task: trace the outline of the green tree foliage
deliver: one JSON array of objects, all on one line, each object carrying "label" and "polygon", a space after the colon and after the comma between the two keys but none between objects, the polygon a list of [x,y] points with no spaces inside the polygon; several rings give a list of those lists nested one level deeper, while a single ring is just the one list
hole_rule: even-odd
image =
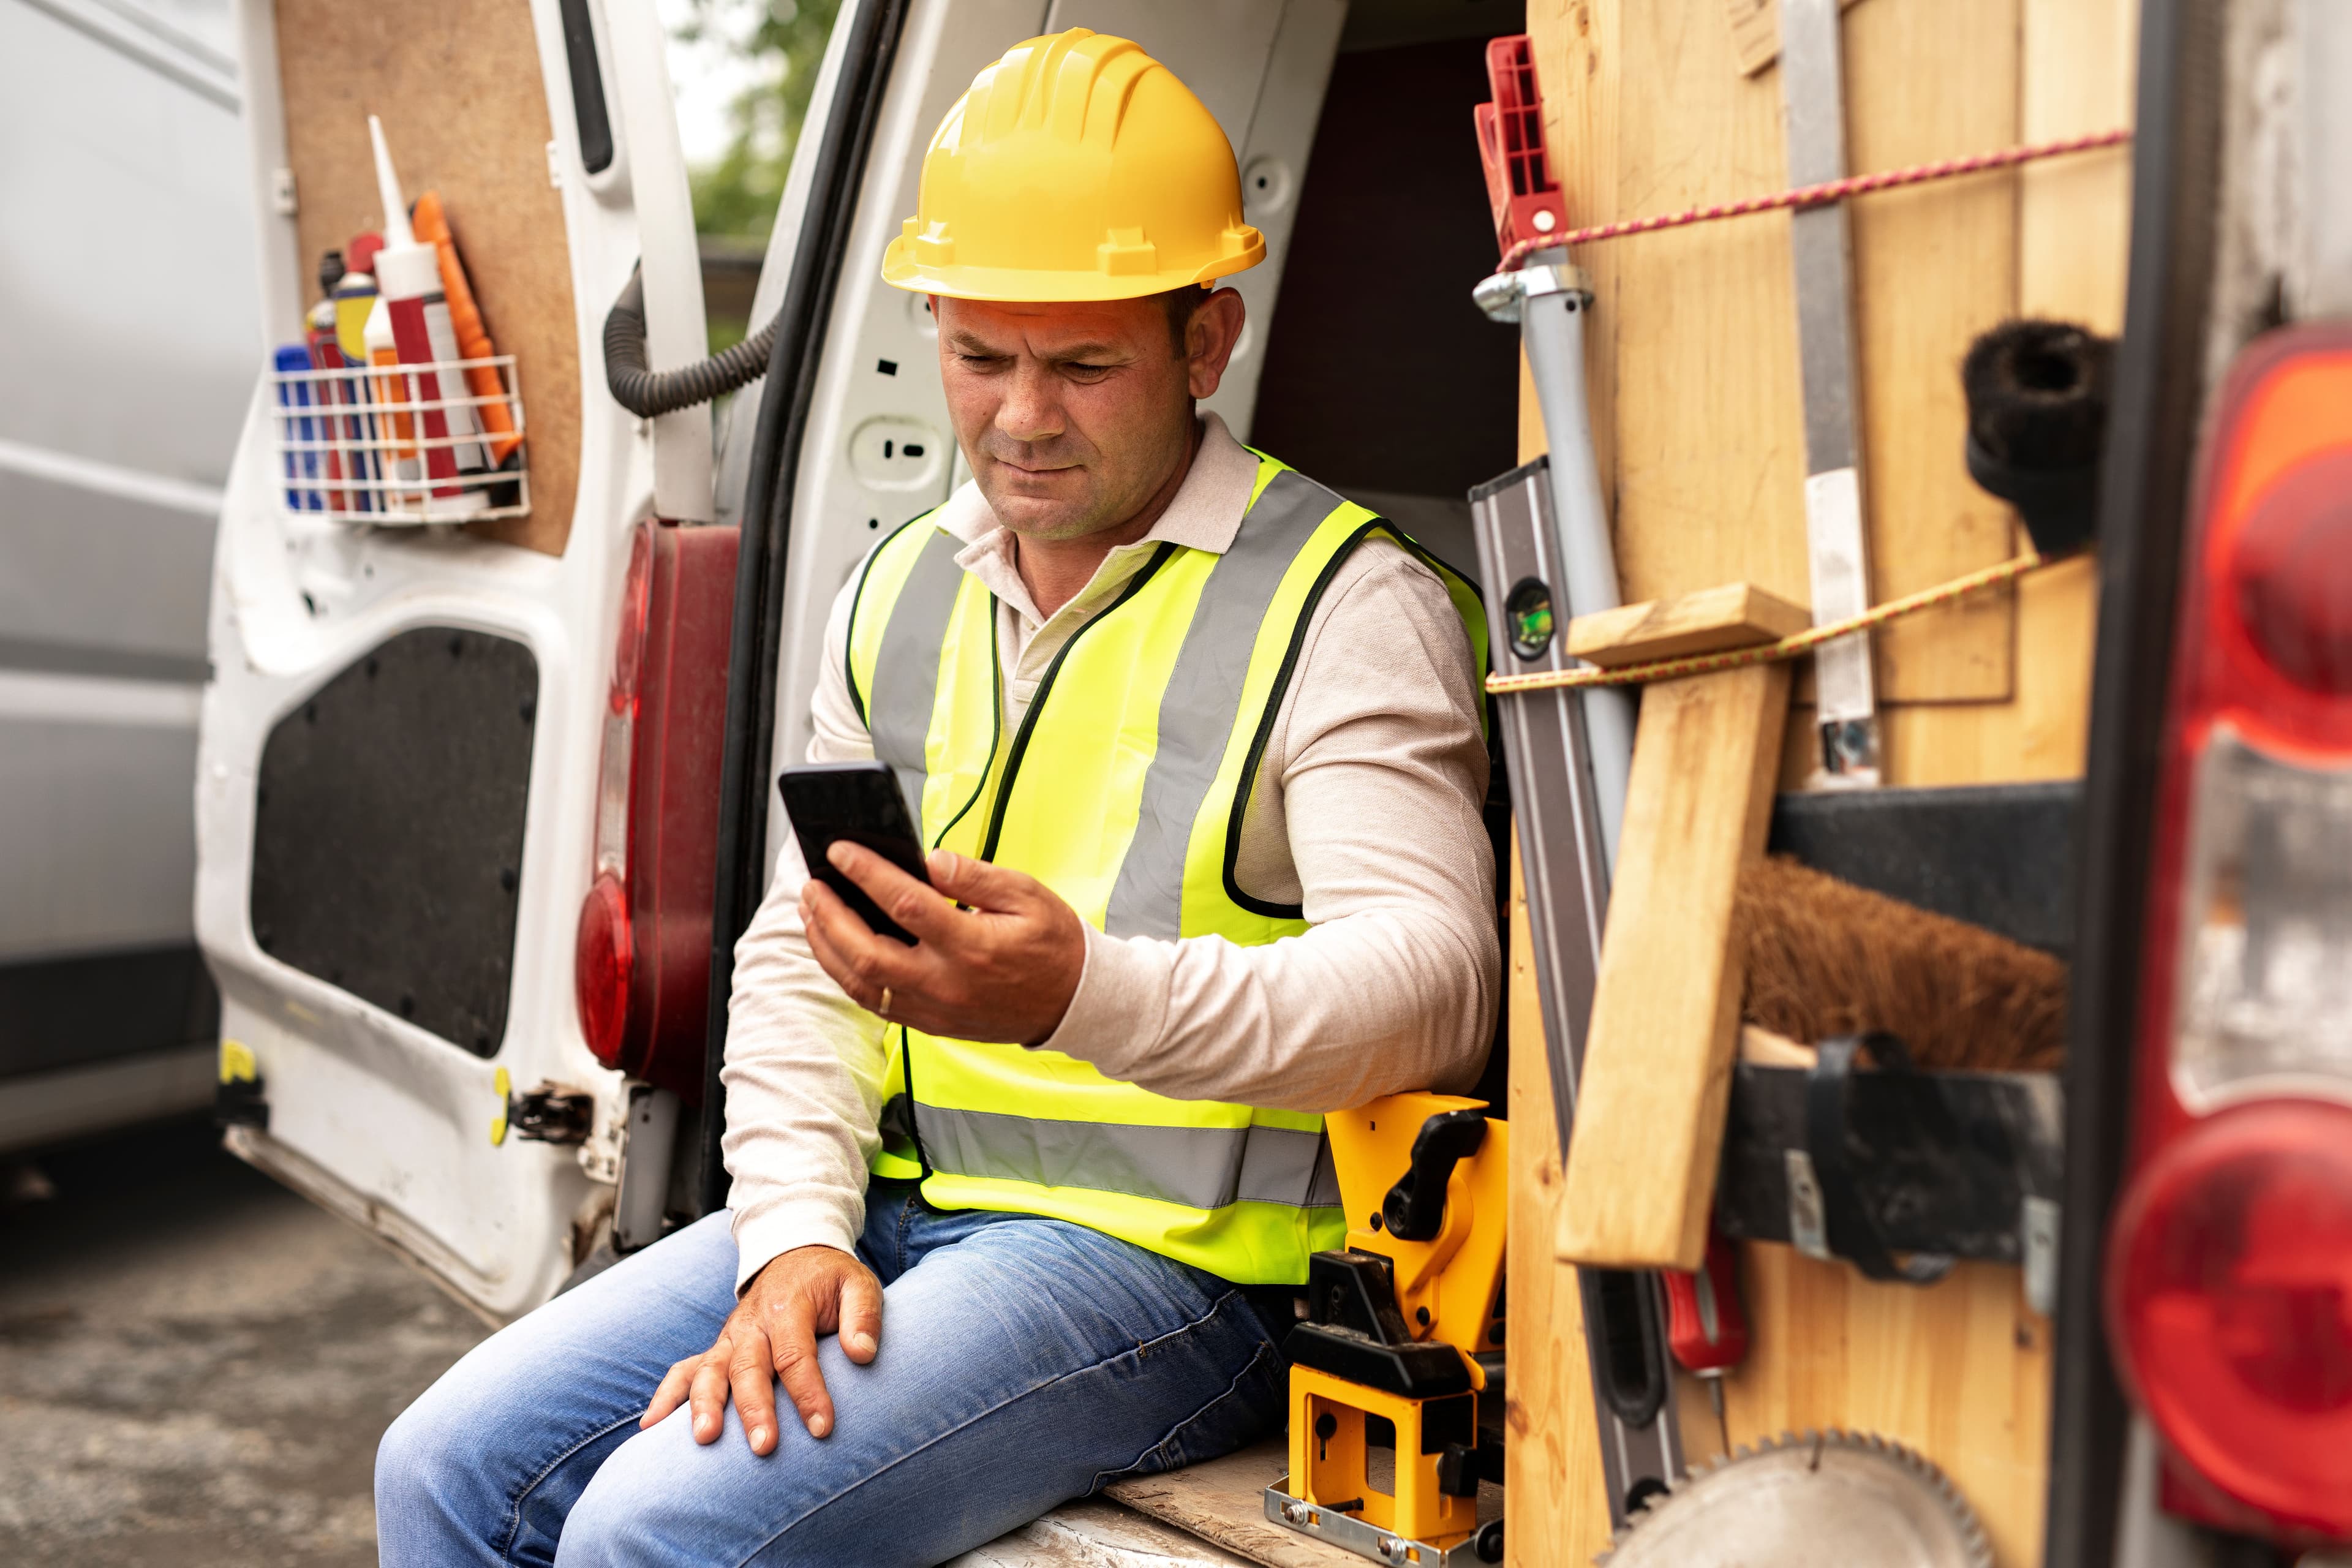
[{"label": "green tree foliage", "polygon": [[714,35],[729,40],[761,66],[758,80],[739,93],[730,108],[734,134],[729,148],[714,164],[690,172],[698,232],[764,244],[772,227],[789,165],[840,0],[693,0],[691,16],[677,28],[680,37],[694,41]]}]

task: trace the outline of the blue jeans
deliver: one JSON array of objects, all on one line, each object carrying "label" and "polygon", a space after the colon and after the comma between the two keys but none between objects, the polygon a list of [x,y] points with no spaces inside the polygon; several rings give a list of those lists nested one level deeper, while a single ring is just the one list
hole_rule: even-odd
[{"label": "blue jeans", "polygon": [[669,1365],[709,1348],[733,1306],[737,1254],[725,1213],[716,1214],[635,1255],[503,1330],[467,1354],[393,1424],[378,1450],[375,1484],[381,1561],[388,1568],[497,1564],[622,1565],[936,1564],[1110,1481],[1214,1457],[1240,1447],[1281,1418],[1286,1375],[1268,1325],[1238,1286],[1079,1226],[1023,1215],[934,1210],[906,1183],[873,1181],[858,1254],[885,1284],[883,1331],[876,1361],[859,1368],[826,1336],[818,1359],[837,1414],[832,1436],[814,1440],[780,1399],[780,1444],[766,1458],[752,1455],[731,1404],[719,1441],[696,1445],[685,1407],[642,1434],[636,1422]]}]

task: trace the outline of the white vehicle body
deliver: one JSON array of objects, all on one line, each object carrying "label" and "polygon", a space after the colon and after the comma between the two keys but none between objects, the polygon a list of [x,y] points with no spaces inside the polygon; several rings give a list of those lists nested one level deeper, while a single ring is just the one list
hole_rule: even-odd
[{"label": "white vehicle body", "polygon": [[204,616],[215,522],[256,340],[249,188],[242,169],[238,79],[227,0],[7,0],[0,8],[0,331],[9,374],[0,380],[0,1152],[204,1107],[212,1100],[214,994],[194,945],[190,900],[195,842],[189,796],[206,657]]},{"label": "white vehicle body", "polygon": [[[223,1035],[253,1055],[268,1124],[231,1132],[237,1152],[400,1245],[481,1310],[502,1318],[529,1309],[558,1288],[612,1195],[629,1117],[628,1087],[585,1049],[573,994],[574,927],[590,879],[604,707],[630,531],[646,517],[732,521],[742,504],[761,384],[736,397],[712,480],[707,409],[639,422],[605,394],[597,348],[605,310],[643,255],[653,364],[659,370],[696,357],[702,309],[686,190],[652,0],[532,3],[565,226],[582,386],[577,498],[561,555],[516,549],[446,528],[368,528],[287,507],[268,379],[254,388],[228,484],[214,593],[198,786],[198,931],[223,992]],[[827,310],[792,502],[772,765],[802,754],[824,616],[836,591],[879,531],[941,500],[958,479],[924,303],[878,283],[880,251],[914,204],[920,155],[935,126],[980,67],[1025,36],[1076,25],[1137,37],[1200,93],[1236,144],[1253,222],[1268,235],[1269,262],[1237,279],[1253,321],[1214,406],[1246,438],[1259,412],[1296,216],[1349,10],[1343,0],[1234,0],[1174,8],[1113,0],[919,0],[905,7]],[[427,627],[526,648],[534,691],[520,837],[501,1035],[459,1041],[319,972],[272,955],[257,928],[257,843],[270,742],[393,639]],[[1461,100],[1444,110],[1448,156],[1424,176],[1454,202],[1457,252],[1444,258],[1432,310],[1491,359],[1494,416],[1468,434],[1476,453],[1430,477],[1377,467],[1353,476],[1303,454],[1300,464],[1380,503],[1454,558],[1467,558],[1465,487],[1513,460],[1508,342],[1455,300],[1488,244],[1467,108],[1478,94],[1477,40],[1520,26],[1510,0],[1361,7],[1357,42],[1404,70],[1414,42],[1444,37]],[[752,313],[765,321],[783,299],[856,6],[847,5],[819,76]],[[253,173],[263,194],[292,184],[270,7],[247,7]],[[518,1092],[550,1084],[593,1094],[592,1135],[577,1149],[490,1136],[504,1084]],[[563,29],[567,12],[592,17],[617,149],[601,174],[584,167]],[[295,342],[306,271],[286,202],[261,216],[266,341]],[[1362,393],[1307,396],[1292,367],[1289,424],[1351,445]],[[694,1213],[693,1136],[681,1136],[675,1171],[636,1169],[661,1207]],[[1333,271],[1331,308],[1382,293],[1380,275]],[[1366,450],[1412,453],[1409,428],[1363,433]],[[768,866],[785,824],[767,819]]]}]

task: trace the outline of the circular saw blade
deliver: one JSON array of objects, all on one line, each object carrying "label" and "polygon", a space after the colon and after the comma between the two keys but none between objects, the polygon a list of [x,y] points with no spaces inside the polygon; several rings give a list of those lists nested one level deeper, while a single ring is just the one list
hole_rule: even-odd
[{"label": "circular saw blade", "polygon": [[1872,1568],[1993,1568],[1989,1539],[1972,1510],[1937,1467],[1906,1447],[1872,1435],[1831,1430],[1791,1435],[1743,1448],[1693,1473],[1635,1515],[1611,1548],[1594,1561],[1606,1568],[1812,1568],[1824,1563],[1870,1564]]}]

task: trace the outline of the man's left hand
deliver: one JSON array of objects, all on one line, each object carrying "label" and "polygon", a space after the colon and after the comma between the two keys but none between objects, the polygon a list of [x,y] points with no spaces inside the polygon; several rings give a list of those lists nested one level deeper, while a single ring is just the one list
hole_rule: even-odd
[{"label": "man's left hand", "polygon": [[1086,957],[1085,925],[1072,907],[1036,879],[945,850],[934,850],[926,860],[930,885],[918,881],[874,852],[846,841],[835,841],[827,854],[832,865],[864,889],[887,915],[918,939],[913,947],[875,933],[829,887],[813,878],[802,889],[799,910],[814,956],[853,1001],[884,1017],[937,1036],[986,1042],[1040,1044],[1059,1026],[1078,985]]}]

